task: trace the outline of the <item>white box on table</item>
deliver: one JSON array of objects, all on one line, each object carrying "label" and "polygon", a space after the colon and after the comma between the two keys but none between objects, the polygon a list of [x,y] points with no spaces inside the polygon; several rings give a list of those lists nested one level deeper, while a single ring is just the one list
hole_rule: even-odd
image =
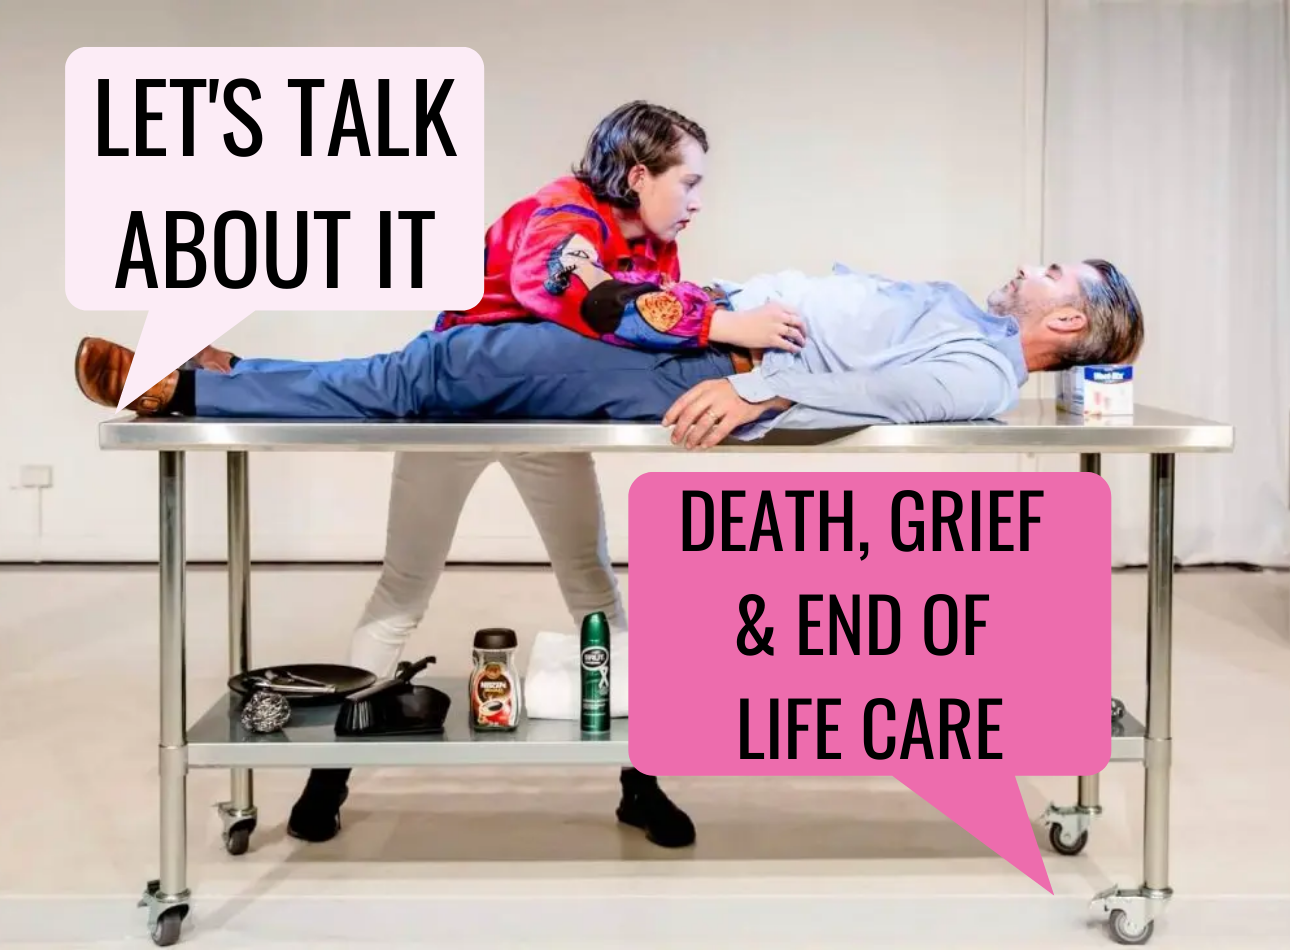
[{"label": "white box on table", "polygon": [[1057,400],[1057,406],[1068,413],[1087,416],[1132,416],[1134,408],[1133,387],[1133,367],[1129,365],[1089,365],[1071,368],[1059,374]]}]

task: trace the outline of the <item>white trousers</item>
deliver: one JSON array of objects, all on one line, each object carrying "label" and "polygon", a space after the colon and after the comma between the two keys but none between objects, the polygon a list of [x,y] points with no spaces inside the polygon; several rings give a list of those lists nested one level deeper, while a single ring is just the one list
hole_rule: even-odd
[{"label": "white trousers", "polygon": [[413,630],[421,623],[447,559],[465,502],[482,472],[494,461],[500,462],[512,478],[540,533],[566,605],[578,626],[586,614],[601,610],[615,629],[627,629],[626,617],[608,552],[603,506],[592,456],[578,453],[464,453],[408,452],[395,455],[388,515],[386,548],[381,576],[351,640],[350,664],[383,677],[392,674]]}]

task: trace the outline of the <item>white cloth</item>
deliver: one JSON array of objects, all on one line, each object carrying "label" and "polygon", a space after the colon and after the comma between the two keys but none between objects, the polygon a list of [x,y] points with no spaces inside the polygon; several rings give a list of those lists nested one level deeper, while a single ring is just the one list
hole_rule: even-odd
[{"label": "white cloth", "polygon": [[[1146,343],[1135,367],[1134,401],[1234,425],[1236,450],[1232,454],[1182,455],[1177,459],[1175,551],[1181,565],[1244,561],[1269,567],[1290,566],[1290,451],[1290,105],[1290,7],[1276,0],[1226,0],[1222,2],[1055,0],[1047,5],[1050,41],[1044,259],[1061,261],[1091,255],[1111,259],[1129,275],[1145,309]],[[1151,503],[1145,459],[1108,453],[1101,472],[1111,489],[1113,566],[1145,564]]]},{"label": "white cloth", "polygon": [[[579,636],[542,630],[537,634],[531,651],[524,682],[524,703],[526,715],[535,719],[576,720],[580,717],[580,697]],[[611,631],[610,648],[610,718],[626,718],[628,714],[628,631]]]},{"label": "white cloth", "polygon": [[481,473],[496,460],[512,478],[540,533],[564,600],[576,625],[589,613],[604,612],[612,627],[626,628],[626,619],[608,549],[603,508],[592,456],[581,453],[468,453],[408,452],[395,455],[387,525],[387,539],[381,575],[352,638],[349,663],[380,676],[391,675],[413,630],[421,623],[446,561],[465,502]]}]

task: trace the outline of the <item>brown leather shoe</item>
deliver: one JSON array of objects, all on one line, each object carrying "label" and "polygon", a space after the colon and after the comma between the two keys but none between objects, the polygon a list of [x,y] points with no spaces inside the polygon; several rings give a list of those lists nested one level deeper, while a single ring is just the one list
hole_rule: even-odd
[{"label": "brown leather shoe", "polygon": [[[113,409],[117,407],[134,355],[132,350],[103,339],[86,337],[81,341],[76,352],[75,371],[78,386],[83,394],[93,402]],[[173,397],[179,376],[177,371],[172,371],[167,377],[153,386],[126,407],[142,416],[163,412]]]},{"label": "brown leather shoe", "polygon": [[186,363],[185,367],[225,373],[231,372],[234,355],[230,352],[219,349],[212,346],[206,346]]}]

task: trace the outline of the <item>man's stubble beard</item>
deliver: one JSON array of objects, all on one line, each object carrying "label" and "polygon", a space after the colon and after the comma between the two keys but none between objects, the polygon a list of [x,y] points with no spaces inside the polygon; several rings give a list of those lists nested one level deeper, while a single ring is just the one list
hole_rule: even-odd
[{"label": "man's stubble beard", "polygon": [[1005,290],[992,291],[987,297],[986,305],[989,312],[997,316],[1013,315],[1010,305],[1013,301],[1012,295]]}]

